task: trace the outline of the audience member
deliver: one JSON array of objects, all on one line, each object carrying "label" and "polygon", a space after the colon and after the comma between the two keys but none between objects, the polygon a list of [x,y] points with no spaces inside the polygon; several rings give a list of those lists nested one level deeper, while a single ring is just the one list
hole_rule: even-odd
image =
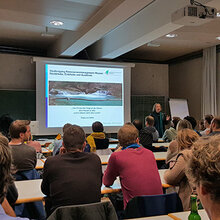
[{"label": "audience member", "polygon": [[118,130],[118,138],[120,146],[122,146],[122,149],[116,152],[112,153],[109,159],[106,171],[104,172],[103,182],[105,186],[111,186],[114,182],[118,175],[120,177],[121,185],[122,190],[124,199],[124,209],[130,199],[136,196],[143,195],[151,195],[162,194],[162,187],[160,178],[157,166],[156,161],[153,154],[150,150],[146,149],[139,144],[138,131],[133,124],[126,124]]},{"label": "audience member", "polygon": [[205,129],[204,123],[204,119],[200,119],[202,120],[199,120],[198,124],[200,135],[202,131],[203,132]]},{"label": "audience member", "polygon": [[104,128],[102,123],[98,121],[97,121],[92,124],[92,129],[93,133],[92,133],[87,137],[87,141],[90,146],[90,148],[91,152],[95,152],[97,150],[103,149],[107,149],[109,145],[109,142],[108,137],[107,139],[104,132]]},{"label": "audience member", "polygon": [[200,131],[199,133],[196,129],[197,123],[194,117],[190,116],[187,116],[183,118],[187,120],[191,123],[192,127],[192,129],[200,136],[201,136]]},{"label": "audience member", "polygon": [[13,163],[17,171],[21,171],[30,170],[35,168],[37,159],[36,158],[36,150],[32,147],[24,143],[26,141],[30,140],[31,133],[29,123],[30,125],[30,121],[24,120],[17,120],[13,122],[12,122],[9,129],[11,140],[9,144],[11,148]]},{"label": "audience member", "polygon": [[173,119],[171,123],[170,124],[170,128],[166,129],[163,135],[162,139],[167,142],[170,142],[176,138],[177,134],[177,132],[176,128],[177,124],[180,120],[180,118],[178,117],[173,117]]},{"label": "audience member", "polygon": [[213,119],[211,123],[210,132],[209,136],[217,135],[220,134],[220,117],[217,117],[213,118]]},{"label": "audience member", "polygon": [[[55,155],[59,154],[60,148],[62,147],[63,139],[57,140],[56,138],[52,144],[53,144],[53,156],[55,156]],[[66,123],[63,127],[63,134],[64,134],[66,130],[70,127],[71,127],[71,124],[70,123]]]},{"label": "audience member", "polygon": [[143,125],[141,120],[137,119],[135,119],[135,121],[134,119],[132,123],[136,128],[140,133],[140,129],[141,131],[143,129]]},{"label": "audience member", "polygon": [[11,165],[12,161],[10,149],[8,145],[8,141],[7,138],[0,134],[0,219],[2,220],[25,219],[23,218],[15,217],[15,214],[13,210],[9,204],[6,199],[6,195],[8,190],[9,185],[12,184],[13,180],[11,174]]},{"label": "audience member", "polygon": [[10,140],[9,128],[11,123],[13,122],[13,119],[7,114],[5,114],[1,116],[0,119],[0,132]]},{"label": "audience member", "polygon": [[159,137],[163,138],[162,137],[165,130],[165,125],[167,125],[168,124],[170,120],[170,116],[167,115],[167,116],[163,113],[161,111],[162,109],[160,104],[159,103],[155,103],[153,107],[151,115],[154,119],[154,123],[155,127],[159,133]]},{"label": "audience member", "polygon": [[[166,163],[167,164],[169,165],[169,162],[175,158],[178,153],[178,144],[177,140],[172,140],[174,141],[170,142],[167,152]],[[184,119],[183,120],[179,120],[179,122],[178,122],[176,127],[177,131],[177,135],[179,131],[185,128],[193,129],[192,128],[192,126],[190,122]]]},{"label": "audience member", "polygon": [[203,136],[207,136],[210,132],[211,123],[213,118],[213,115],[205,115],[204,124],[205,130],[204,130],[199,133]]},{"label": "audience member", "polygon": [[83,152],[86,145],[86,139],[85,134],[82,128],[76,125],[72,125],[64,132],[63,139],[63,145],[60,150],[60,154],[53,157],[49,157],[46,161],[44,166],[43,179],[41,187],[43,193],[48,197],[47,201],[49,201],[47,208],[48,213],[50,213],[58,207],[62,206],[83,204],[99,202],[101,198],[102,172],[101,162],[99,157],[96,154]]},{"label": "audience member", "polygon": [[192,155],[188,163],[188,170],[187,175],[189,179],[193,184],[196,188],[197,193],[200,200],[208,215],[211,220],[218,220],[220,215],[220,137],[218,134],[217,136],[200,138],[201,139],[194,143],[192,150]]},{"label": "audience member", "polygon": [[170,163],[170,168],[165,172],[164,177],[165,181],[169,184],[176,186],[179,186],[179,196],[182,202],[184,210],[188,210],[190,207],[190,196],[192,192],[190,185],[185,172],[187,159],[188,161],[191,156],[191,147],[195,141],[199,140],[199,136],[195,131],[185,128],[187,129],[183,129],[178,132],[177,139],[179,151],[178,155],[176,157],[175,161],[171,162]]}]

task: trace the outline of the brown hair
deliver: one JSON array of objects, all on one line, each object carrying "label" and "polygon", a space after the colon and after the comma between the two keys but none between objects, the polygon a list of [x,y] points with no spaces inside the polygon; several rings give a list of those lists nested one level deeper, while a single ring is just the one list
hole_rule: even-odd
[{"label": "brown hair", "polygon": [[132,124],[126,124],[120,128],[118,132],[118,138],[120,146],[123,146],[124,147],[129,145],[132,144],[136,143],[136,139],[138,138],[138,131],[134,125]]},{"label": "brown hair", "polygon": [[212,121],[213,124],[215,124],[217,130],[218,129],[220,128],[220,117],[215,117]]},{"label": "brown hair", "polygon": [[177,131],[179,131],[185,128],[192,129],[192,125],[191,124],[188,120],[184,119],[182,120],[180,120],[177,124],[177,128],[176,126]]},{"label": "brown hair", "polygon": [[213,136],[201,138],[193,144],[192,151],[192,156],[188,162],[187,171],[187,175],[190,181],[196,185],[197,186],[202,185],[210,195],[210,196],[213,201],[220,202],[220,136],[218,135],[214,135],[216,136]]},{"label": "brown hair", "polygon": [[97,121],[93,123],[92,126],[92,131],[95,132],[103,132],[104,130],[103,124],[101,122]]},{"label": "brown hair", "polygon": [[199,139],[199,135],[194,131],[191,129],[190,129],[187,128],[183,129],[179,131],[178,130],[177,138],[178,146],[179,150],[190,149],[194,142],[198,140]]},{"label": "brown hair", "polygon": [[72,125],[67,129],[66,129],[64,133],[63,138],[64,147],[65,147],[67,151],[80,149],[81,150],[86,139],[86,136],[84,131],[80,126],[76,125]]},{"label": "brown hair", "polygon": [[153,126],[154,124],[154,118],[152,116],[148,116],[145,118],[145,122],[147,122],[149,126]]},{"label": "brown hair", "polygon": [[70,127],[73,125],[69,123],[66,123],[63,127],[63,133]]},{"label": "brown hair", "polygon": [[213,115],[209,114],[210,115],[205,115],[204,120],[206,120],[208,123],[210,125],[213,118],[214,118]]},{"label": "brown hair", "polygon": [[20,133],[25,133],[27,130],[27,126],[30,125],[30,121],[28,120],[15,120],[17,121],[12,122],[9,128],[9,130],[11,138],[20,138]]},{"label": "brown hair", "polygon": [[9,184],[11,184],[13,179],[11,175],[11,165],[12,161],[10,147],[9,149],[8,143],[8,139],[5,137],[0,133],[0,204],[2,203],[6,194],[8,187]]}]

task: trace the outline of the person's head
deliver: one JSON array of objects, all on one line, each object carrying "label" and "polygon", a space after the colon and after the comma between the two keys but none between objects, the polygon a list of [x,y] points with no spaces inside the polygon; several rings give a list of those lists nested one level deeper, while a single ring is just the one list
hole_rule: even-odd
[{"label": "person's head", "polygon": [[118,132],[118,138],[120,146],[125,147],[138,142],[138,131],[134,125],[130,124],[126,124],[120,128]]},{"label": "person's head", "polygon": [[213,119],[213,115],[209,114],[210,115],[205,115],[204,122],[204,124],[205,128],[209,128]]},{"label": "person's head", "polygon": [[192,126],[190,122],[185,119],[181,120],[179,120],[179,122],[177,124],[176,130],[179,131],[185,128],[193,129],[192,128]]},{"label": "person's head", "polygon": [[155,103],[153,106],[152,112],[153,111],[154,113],[154,111],[158,113],[162,110],[161,104],[159,103]]},{"label": "person's head", "polygon": [[63,145],[67,152],[74,151],[83,151],[85,147],[86,143],[86,136],[84,131],[80,126],[76,125],[71,125],[70,127],[66,129],[63,135]]},{"label": "person's head", "polygon": [[10,135],[12,139],[20,139],[21,141],[22,142],[30,140],[31,136],[30,125],[30,121],[28,120],[17,120],[13,122],[12,122],[9,128]]},{"label": "person's head", "polygon": [[199,136],[194,130],[186,128],[181,130],[180,130],[177,135],[177,140],[179,151],[186,149],[190,149],[192,147],[193,143],[199,139]]},{"label": "person's head", "polygon": [[187,116],[183,118],[187,120],[191,123],[192,127],[192,129],[196,129],[195,128],[197,124],[197,123],[194,117],[190,116]]},{"label": "person's head", "polygon": [[[220,135],[215,135],[217,136],[213,136],[201,138],[193,144],[192,151],[192,156],[188,162],[187,171],[187,177],[196,188],[199,197],[201,201],[203,206],[209,214],[209,208],[212,203],[217,204],[220,208]],[[218,211],[220,210],[215,210]]]},{"label": "person's head", "polygon": [[203,119],[198,122],[199,130],[201,131],[205,130],[204,120]]},{"label": "person's head", "polygon": [[63,133],[65,133],[65,132],[68,128],[72,126],[72,124],[68,123],[66,123],[63,127]]},{"label": "person's head", "polygon": [[5,114],[1,116],[0,119],[0,131],[3,135],[8,136],[10,124],[14,121],[13,120],[8,114]]},{"label": "person's head", "polygon": [[103,124],[101,122],[97,121],[93,123],[92,126],[92,131],[95,132],[103,132],[104,130]]},{"label": "person's head", "polygon": [[135,119],[132,123],[138,130],[139,131],[143,128],[142,121],[138,119]]},{"label": "person's head", "polygon": [[220,117],[216,117],[212,119],[214,120],[211,121],[211,131],[219,131],[220,129]]},{"label": "person's head", "polygon": [[0,134],[0,204],[3,202],[4,198],[6,195],[8,186],[12,183],[11,170],[11,165],[12,161],[10,148],[9,147],[7,138]]},{"label": "person's head", "polygon": [[145,122],[147,127],[150,126],[154,126],[154,118],[152,116],[148,116],[145,118]]},{"label": "person's head", "polygon": [[180,117],[173,117],[173,121],[172,119],[174,129],[176,129],[178,122],[181,120]]}]

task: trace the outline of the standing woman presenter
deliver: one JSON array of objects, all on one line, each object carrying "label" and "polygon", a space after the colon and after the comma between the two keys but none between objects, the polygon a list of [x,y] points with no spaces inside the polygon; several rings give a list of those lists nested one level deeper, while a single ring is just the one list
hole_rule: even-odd
[{"label": "standing woman presenter", "polygon": [[158,132],[159,132],[159,136],[160,138],[162,137],[165,130],[165,125],[169,123],[170,119],[170,116],[166,115],[164,114],[166,113],[162,113],[161,110],[162,110],[161,105],[160,103],[155,103],[153,107],[152,112],[150,115],[153,117],[154,117],[154,125]]}]

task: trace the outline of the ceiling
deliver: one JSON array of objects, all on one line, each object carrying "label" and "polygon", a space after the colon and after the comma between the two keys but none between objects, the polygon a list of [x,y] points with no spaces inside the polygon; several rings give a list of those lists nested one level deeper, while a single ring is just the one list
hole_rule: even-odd
[{"label": "ceiling", "polygon": [[[185,26],[171,22],[171,15],[177,10],[189,4],[189,0],[85,0],[0,0],[0,52],[4,52],[3,48],[8,48],[7,51],[25,50],[42,51],[48,56],[53,57],[80,57],[79,54],[83,54],[85,58],[93,60],[112,60],[116,59],[164,62],[211,46],[218,45],[220,41],[215,38],[220,35],[220,18],[217,18],[205,24],[197,26]],[[220,0],[199,0],[207,6],[215,7],[220,12]],[[53,20],[63,21],[63,26],[55,26],[49,23]],[[178,35],[176,38],[169,39],[164,36],[169,33],[174,33]],[[150,47],[146,44],[150,42],[154,45],[161,45],[158,47]]]}]

